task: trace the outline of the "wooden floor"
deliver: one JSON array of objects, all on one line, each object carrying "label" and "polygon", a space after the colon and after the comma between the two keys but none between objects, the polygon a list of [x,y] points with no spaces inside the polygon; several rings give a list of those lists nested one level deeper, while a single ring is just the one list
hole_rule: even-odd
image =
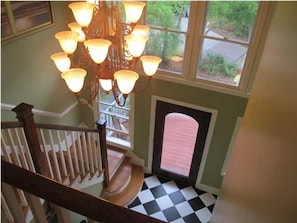
[{"label": "wooden floor", "polygon": [[172,113],[167,115],[165,121],[163,142],[161,162],[161,168],[166,170],[186,176],[190,175],[189,174],[193,153],[196,140],[197,133],[199,126],[197,122],[193,118],[183,114],[179,113]]}]

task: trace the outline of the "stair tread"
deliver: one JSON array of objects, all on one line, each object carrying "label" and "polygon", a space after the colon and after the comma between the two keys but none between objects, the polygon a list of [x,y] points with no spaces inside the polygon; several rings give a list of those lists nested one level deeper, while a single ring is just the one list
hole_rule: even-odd
[{"label": "stair tread", "polygon": [[131,179],[129,183],[125,189],[120,193],[108,199],[111,202],[120,206],[125,206],[127,205],[134,200],[137,195],[141,189],[144,181],[144,174],[143,169],[142,167],[137,165],[131,164],[132,168],[132,172]]},{"label": "stair tread", "polygon": [[130,158],[126,157],[125,157],[118,170],[111,180],[108,187],[104,188],[104,192],[110,194],[115,193],[126,186],[130,180],[131,178],[132,169],[130,161]]},{"label": "stair tread", "polygon": [[112,176],[114,175],[117,169],[119,164],[121,164],[121,163],[125,157],[125,151],[116,150],[113,148],[109,148],[107,149],[107,153],[109,168],[109,175]]}]

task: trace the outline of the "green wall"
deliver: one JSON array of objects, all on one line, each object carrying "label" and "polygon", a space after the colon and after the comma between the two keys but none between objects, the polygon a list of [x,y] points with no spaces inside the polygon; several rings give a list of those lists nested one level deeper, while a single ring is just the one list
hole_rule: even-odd
[{"label": "green wall", "polygon": [[[55,23],[53,26],[7,43],[2,43],[1,50],[1,103],[12,105],[17,105],[22,102],[28,103],[33,105],[35,109],[61,114],[76,102],[75,97],[69,91],[50,57],[51,54],[61,51],[60,46],[54,36],[56,32],[68,29],[67,24],[73,20],[71,13],[68,7],[69,2],[52,2],[54,11]],[[151,96],[154,95],[210,108],[218,110],[218,115],[205,169],[202,182],[207,185],[219,188],[222,180],[220,173],[237,118],[243,115],[246,105],[247,99],[243,98],[201,89],[161,80],[153,79],[150,87],[146,92],[135,95],[135,147],[134,151],[139,157],[144,159],[147,166],[148,154],[151,100]],[[90,127],[94,127],[94,123],[92,110],[88,107],[81,105],[76,105],[68,112],[63,117],[57,118],[35,115],[36,122],[50,123],[76,126],[82,123],[86,124]],[[1,110],[1,117],[2,121],[16,121],[15,115],[12,111]]]},{"label": "green wall", "polygon": [[205,107],[217,110],[218,112],[217,118],[213,135],[201,183],[210,186],[217,188],[220,188],[222,177],[220,173],[222,168],[227,150],[230,142],[237,118],[242,117],[247,103],[247,99],[230,95],[188,86],[161,80],[153,79],[150,88],[143,93],[135,95],[135,131],[134,135],[135,141],[135,153],[146,161],[147,166],[149,141],[150,121],[154,122],[154,120],[150,120],[151,100],[151,96],[154,95],[187,103]]},{"label": "green wall", "polygon": [[[54,20],[54,25],[39,31],[31,33],[13,40],[6,42],[1,42],[1,103],[15,106],[22,102],[33,105],[35,109],[61,114],[76,102],[76,99],[67,88],[66,83],[60,78],[60,73],[56,68],[53,62],[50,58],[51,54],[62,51],[57,40],[53,37],[58,31],[68,30],[67,24],[74,19],[68,7],[69,2],[51,2],[53,8]],[[53,118],[50,116],[43,116],[35,115],[34,117],[37,122],[56,123],[75,126],[84,123],[88,124],[92,122],[89,118],[85,119],[90,113],[93,121],[92,111],[88,108],[82,105],[75,105],[70,111],[65,113],[65,115],[58,118]],[[13,112],[1,109],[1,121],[17,121]]]}]

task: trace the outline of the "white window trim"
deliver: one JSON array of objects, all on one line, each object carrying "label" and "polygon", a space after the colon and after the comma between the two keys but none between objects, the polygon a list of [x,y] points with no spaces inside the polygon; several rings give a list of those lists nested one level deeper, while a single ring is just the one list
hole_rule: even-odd
[{"label": "white window trim", "polygon": [[177,75],[172,72],[161,70],[158,71],[154,78],[200,88],[241,97],[248,98],[250,94],[257,70],[257,66],[261,57],[262,52],[272,15],[270,8],[273,5],[269,2],[260,2],[259,9],[259,13],[256,19],[256,22],[247,54],[243,75],[238,86],[233,86],[217,82],[200,79],[196,77],[198,63],[200,56],[200,46],[202,46],[201,30],[205,29],[203,23],[207,6],[207,2],[203,1],[192,1],[189,20],[188,31],[186,38],[186,44],[185,48],[183,69],[182,74]]},{"label": "white window trim", "polygon": [[[118,139],[114,137],[106,137],[107,141],[108,144],[111,145],[127,150],[134,150],[134,111],[135,97],[133,93],[129,94],[130,100],[129,122],[129,134],[130,142],[128,142],[124,140]],[[99,98],[98,96],[96,101],[95,101],[93,105],[94,109],[94,117],[96,121],[100,115],[100,103]]]}]

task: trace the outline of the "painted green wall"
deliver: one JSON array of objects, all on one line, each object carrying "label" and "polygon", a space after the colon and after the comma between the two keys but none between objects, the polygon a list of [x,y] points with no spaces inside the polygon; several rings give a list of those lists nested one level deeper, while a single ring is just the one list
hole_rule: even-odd
[{"label": "painted green wall", "polygon": [[243,116],[247,102],[247,98],[238,97],[198,88],[165,81],[161,80],[153,79],[150,88],[143,93],[135,95],[135,131],[134,135],[135,141],[135,153],[146,161],[146,166],[148,158],[149,134],[150,121],[154,122],[154,120],[150,120],[151,96],[154,95],[187,103],[205,107],[217,110],[218,112],[217,118],[213,135],[201,183],[212,187],[219,188],[222,181],[222,177],[220,173],[222,168],[227,150],[230,142],[237,118]]},{"label": "painted green wall", "polygon": [[[51,54],[62,51],[57,40],[53,37],[58,31],[68,30],[67,24],[74,19],[68,7],[69,2],[51,2],[53,8],[53,12],[55,21],[53,26],[47,28],[40,31],[29,34],[8,42],[1,43],[1,103],[12,105],[17,105],[22,102],[30,104],[36,109],[48,112],[52,112],[60,114],[76,102],[76,98],[69,91],[64,81],[60,78],[60,73],[56,68],[53,62],[50,58]],[[34,117],[37,122],[56,123],[75,126],[85,122],[90,123],[90,119],[86,118],[92,111],[88,108],[82,105],[77,105],[61,118],[53,118],[45,116],[41,116],[35,115]],[[1,109],[1,121],[16,121],[14,113]]]},{"label": "painted green wall", "polygon": [[[53,37],[56,32],[68,29],[67,24],[73,20],[68,7],[68,2],[52,2],[54,11],[55,25],[51,27],[2,45],[1,50],[1,103],[16,105],[22,102],[31,104],[37,109],[56,113],[60,114],[76,102],[75,98],[70,92],[61,78],[59,72],[50,58],[51,54],[61,51],[58,41]],[[147,166],[148,155],[151,97],[153,95],[164,97],[218,110],[218,116],[203,177],[201,182],[207,185],[219,188],[222,180],[220,173],[232,134],[237,117],[243,115],[247,101],[247,99],[219,93],[165,81],[153,79],[150,87],[145,93],[135,95],[135,147],[134,151],[139,157],[144,159]],[[92,110],[88,107],[81,105],[77,105],[61,118],[54,118],[36,115],[34,117],[37,122],[50,123],[76,126],[82,123],[94,128],[94,122]],[[1,110],[1,117],[2,121],[16,121],[15,114],[9,111]]]}]

